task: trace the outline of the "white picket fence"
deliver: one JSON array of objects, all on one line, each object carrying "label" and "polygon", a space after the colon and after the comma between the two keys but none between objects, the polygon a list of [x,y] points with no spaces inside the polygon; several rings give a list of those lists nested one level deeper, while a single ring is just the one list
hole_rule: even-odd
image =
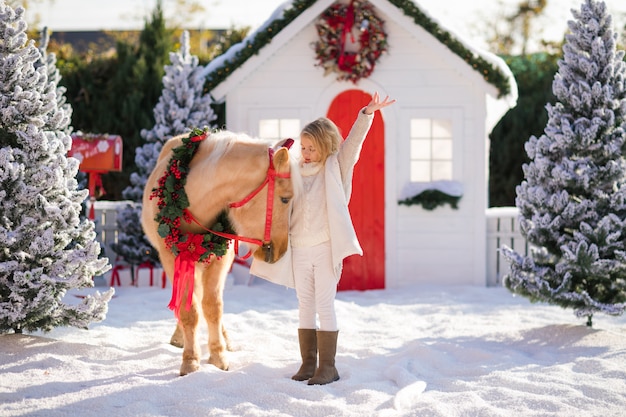
[{"label": "white picket fence", "polygon": [[502,279],[509,271],[509,265],[499,250],[502,245],[506,245],[519,253],[528,254],[528,243],[519,230],[518,213],[517,207],[498,207],[487,209],[486,213],[487,221],[487,284],[489,286],[498,286],[502,284]]},{"label": "white picket fence", "polygon": [[[526,254],[528,250],[528,244],[519,231],[518,222],[518,209],[513,207],[488,208],[486,212],[487,220],[487,257],[486,261],[487,271],[487,286],[501,286],[503,276],[508,273],[509,267],[507,262],[500,253],[499,249],[502,245],[506,245],[519,252]],[[116,218],[118,209],[130,203],[125,201],[118,202],[106,201],[95,201],[95,221],[97,237],[103,248],[105,255],[113,262],[117,256],[111,248],[111,244],[117,242],[118,232]]]},{"label": "white picket fence", "polygon": [[[116,255],[111,246],[113,243],[117,243],[118,236],[117,217],[117,210],[123,207],[127,204],[133,204],[132,202],[124,201],[96,201],[94,204],[94,208],[95,216],[94,221],[97,235],[97,239],[100,243],[106,256],[113,262],[116,257]],[[88,202],[88,210],[91,203]]]}]

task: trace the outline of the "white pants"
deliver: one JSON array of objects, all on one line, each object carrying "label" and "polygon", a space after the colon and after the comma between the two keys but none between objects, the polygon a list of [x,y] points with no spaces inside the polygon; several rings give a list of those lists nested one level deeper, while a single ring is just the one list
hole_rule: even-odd
[{"label": "white pants", "polygon": [[330,242],[326,242],[312,247],[299,247],[293,248],[293,263],[296,293],[299,306],[299,329],[316,329],[316,311],[319,318],[319,330],[326,331],[338,331],[334,304],[337,288],[337,284],[332,263]]}]

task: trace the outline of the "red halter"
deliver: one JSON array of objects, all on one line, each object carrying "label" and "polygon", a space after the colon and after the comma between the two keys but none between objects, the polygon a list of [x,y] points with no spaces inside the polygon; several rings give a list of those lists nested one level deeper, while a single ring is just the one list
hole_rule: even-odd
[{"label": "red halter", "polygon": [[[277,173],[273,163],[273,159],[274,149],[268,148],[269,164],[265,180],[259,186],[243,199],[238,202],[230,203],[228,208],[239,208],[243,206],[253,198],[267,185],[268,189],[266,205],[265,232],[263,241],[257,239],[226,233],[214,231],[205,227],[197,221],[193,215],[188,211],[189,215],[194,222],[208,232],[235,241],[235,250],[238,256],[240,241],[265,247],[269,247],[271,239],[271,230],[273,211],[273,205],[275,182],[275,178],[290,178],[290,173]],[[287,139],[284,146],[289,149],[294,142],[293,139]],[[241,258],[246,259],[250,257],[251,251]]]}]

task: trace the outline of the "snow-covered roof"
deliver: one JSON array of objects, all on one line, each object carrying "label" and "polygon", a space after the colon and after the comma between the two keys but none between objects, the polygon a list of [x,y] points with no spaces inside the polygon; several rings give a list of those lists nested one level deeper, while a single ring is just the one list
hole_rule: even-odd
[{"label": "snow-covered roof", "polygon": [[[384,0],[395,6],[454,53],[462,59],[483,77],[486,82],[493,85],[498,91],[500,98],[506,97],[510,101],[514,102],[517,98],[517,88],[513,74],[503,60],[490,52],[482,50],[472,45],[472,42],[454,33],[431,16],[420,6],[418,0]],[[211,61],[205,68],[203,74],[206,78],[206,88],[211,91],[227,79],[241,66],[252,57],[259,54],[276,36],[307,10],[317,3],[327,3],[332,4],[332,0],[287,0],[277,8],[271,16],[258,29],[251,33],[241,42],[234,45],[223,54]]]}]

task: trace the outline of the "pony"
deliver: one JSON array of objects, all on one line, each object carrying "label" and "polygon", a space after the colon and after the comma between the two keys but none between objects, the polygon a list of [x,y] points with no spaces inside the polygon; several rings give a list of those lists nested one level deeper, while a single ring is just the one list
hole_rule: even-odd
[{"label": "pony", "polygon": [[176,287],[177,259],[166,239],[159,232],[160,223],[156,220],[162,207],[154,193],[171,167],[175,153],[184,145],[184,140],[200,142],[188,165],[184,189],[188,202],[187,214],[175,222],[181,234],[203,235],[207,233],[221,234],[211,229],[224,214],[234,233],[224,235],[229,241],[226,252],[220,256],[211,255],[208,261],[194,261],[190,267],[191,288],[179,287],[180,309],[176,310],[178,323],[169,343],[183,348],[180,376],[199,370],[201,353],[197,339],[199,316],[203,314],[208,326],[209,363],[225,371],[229,366],[225,350],[231,350],[228,333],[222,321],[224,285],[240,241],[244,241],[255,261],[274,263],[284,255],[288,246],[289,217],[292,201],[297,190],[291,175],[295,167],[295,160],[287,151],[293,140],[282,141],[271,146],[269,142],[224,130],[201,135],[185,134],[173,137],[164,143],[154,169],[147,180],[144,191],[141,221],[145,234],[158,253],[163,269],[173,285],[172,303]]}]

